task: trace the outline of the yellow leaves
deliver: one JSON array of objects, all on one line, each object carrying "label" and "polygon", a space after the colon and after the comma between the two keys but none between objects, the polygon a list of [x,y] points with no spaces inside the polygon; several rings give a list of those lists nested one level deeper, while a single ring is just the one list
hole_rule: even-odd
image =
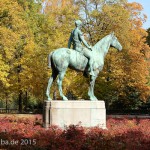
[{"label": "yellow leaves", "polygon": [[15,90],[20,87],[24,80],[22,77],[24,67],[28,61],[30,55],[31,56],[32,55],[35,48],[34,38],[34,34],[33,36],[31,30],[29,27],[27,23],[28,22],[23,19],[24,12],[23,8],[19,5],[17,1],[11,0],[4,0],[1,4],[0,0],[0,5],[4,6],[0,9],[0,14],[2,18],[2,20],[0,30],[0,38],[1,44],[0,42],[1,47],[0,51],[2,55],[2,57],[0,60],[0,79],[3,84],[3,86],[8,87],[9,84],[13,85],[11,89]]},{"label": "yellow leaves", "polygon": [[[7,25],[7,27],[13,30],[18,30],[19,25],[22,23],[22,24],[22,25],[26,23],[24,21],[23,24],[21,18],[22,13],[22,9],[18,4],[16,1],[10,0],[5,0],[2,2],[1,0],[0,5],[2,6],[1,9],[0,14],[2,17],[2,24]],[[17,16],[21,15],[20,16],[20,17]]]},{"label": "yellow leaves", "polygon": [[36,43],[35,45],[34,40],[32,37],[31,39],[27,39],[26,44],[24,48],[24,50],[25,54],[32,55],[33,54],[36,47]]},{"label": "yellow leaves", "polygon": [[9,69],[10,69],[8,65],[6,64],[5,63],[2,58],[2,55],[0,55],[0,80],[3,84],[4,86],[8,87],[9,85],[8,80],[7,82],[7,77],[9,74],[8,73]]},{"label": "yellow leaves", "polygon": [[11,41],[12,41],[12,43],[18,39],[17,33],[16,35],[14,32],[11,32],[13,31],[5,27],[0,27],[0,31],[1,37],[2,42],[5,44],[3,41],[6,41],[7,39]]}]

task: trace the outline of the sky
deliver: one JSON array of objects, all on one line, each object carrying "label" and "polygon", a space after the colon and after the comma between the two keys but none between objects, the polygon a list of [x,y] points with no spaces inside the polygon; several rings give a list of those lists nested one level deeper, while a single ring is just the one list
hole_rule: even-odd
[{"label": "sky", "polygon": [[140,3],[143,7],[143,13],[147,15],[147,17],[148,17],[146,22],[143,24],[143,28],[146,29],[150,28],[150,0],[128,0],[128,2],[135,2]]}]

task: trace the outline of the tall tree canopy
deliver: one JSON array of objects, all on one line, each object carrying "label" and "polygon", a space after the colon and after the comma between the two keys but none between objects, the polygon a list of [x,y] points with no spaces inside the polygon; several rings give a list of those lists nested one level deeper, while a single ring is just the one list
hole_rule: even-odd
[{"label": "tall tree canopy", "polygon": [[[123,47],[122,53],[118,53],[113,49],[111,49],[106,58],[105,63],[104,69],[98,79],[96,83],[96,87],[95,92],[99,99],[112,100],[114,99],[116,101],[125,99],[127,104],[134,99],[138,99],[145,100],[149,96],[149,92],[148,79],[149,73],[148,68],[149,70],[148,62],[146,61],[149,56],[149,48],[145,42],[145,38],[147,35],[146,31],[142,28],[142,24],[146,19],[146,15],[141,15],[142,7],[139,3],[128,3],[125,1],[114,1],[116,2],[104,1],[90,0],[88,1],[82,0],[77,2],[80,9],[80,14],[82,14],[82,19],[85,24],[85,32],[89,34],[89,40],[93,46],[96,42],[100,39],[112,31],[114,31],[119,40]],[[85,89],[87,83],[83,84],[82,80],[77,79],[76,82],[80,82],[83,89]],[[85,95],[84,91],[77,91],[77,88],[75,91],[79,95]]]},{"label": "tall tree canopy", "polygon": [[[17,99],[19,100],[20,111],[22,108],[22,104],[31,99],[41,102],[46,98],[45,93],[48,80],[51,72],[47,68],[47,57],[49,53],[57,48],[63,47],[67,47],[67,45],[71,30],[75,27],[73,22],[77,19],[81,19],[84,24],[83,32],[88,36],[84,36],[88,42],[93,45],[99,40],[111,32],[114,31],[123,47],[123,51],[119,53],[113,48],[111,48],[105,60],[105,65],[96,82],[95,94],[99,99],[103,99],[109,102],[109,108],[119,103],[126,107],[134,107],[136,101],[145,100],[149,97],[150,90],[149,85],[149,60],[150,56],[149,37],[149,28],[147,31],[142,28],[142,24],[146,19],[146,15],[141,14],[143,7],[137,3],[129,3],[125,0],[119,0],[115,1],[109,0],[48,0],[44,1],[40,0],[4,0],[0,2],[0,64],[0,78],[1,90],[0,94],[1,98],[8,97],[10,100]],[[87,90],[89,79],[84,79],[81,74],[74,71],[68,71],[64,83],[64,89],[65,93],[70,92],[79,98],[87,99]],[[82,87],[82,91],[78,89]],[[56,90],[54,85],[53,90]],[[147,44],[146,44],[146,36],[147,38]]]}]

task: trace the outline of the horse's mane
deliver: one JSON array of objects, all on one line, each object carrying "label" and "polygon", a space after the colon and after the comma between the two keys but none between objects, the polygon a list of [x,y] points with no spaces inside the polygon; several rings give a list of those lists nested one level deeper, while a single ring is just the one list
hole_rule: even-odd
[{"label": "horse's mane", "polygon": [[102,46],[105,40],[106,42],[106,39],[109,35],[110,37],[110,34],[104,37],[100,40],[93,46],[94,50],[96,50],[100,48],[101,46],[101,44]]}]

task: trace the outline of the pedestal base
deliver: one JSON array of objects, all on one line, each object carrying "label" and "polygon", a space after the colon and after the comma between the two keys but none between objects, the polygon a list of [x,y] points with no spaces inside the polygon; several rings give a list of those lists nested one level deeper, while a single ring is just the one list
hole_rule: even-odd
[{"label": "pedestal base", "polygon": [[51,125],[58,125],[58,126],[63,128],[72,124],[76,125],[79,124],[85,127],[91,127],[98,126],[104,129],[106,128],[106,112],[105,105],[104,101],[64,101],[60,101],[56,100],[58,101],[45,101],[44,111],[43,116],[44,127],[46,128],[50,126]]}]

